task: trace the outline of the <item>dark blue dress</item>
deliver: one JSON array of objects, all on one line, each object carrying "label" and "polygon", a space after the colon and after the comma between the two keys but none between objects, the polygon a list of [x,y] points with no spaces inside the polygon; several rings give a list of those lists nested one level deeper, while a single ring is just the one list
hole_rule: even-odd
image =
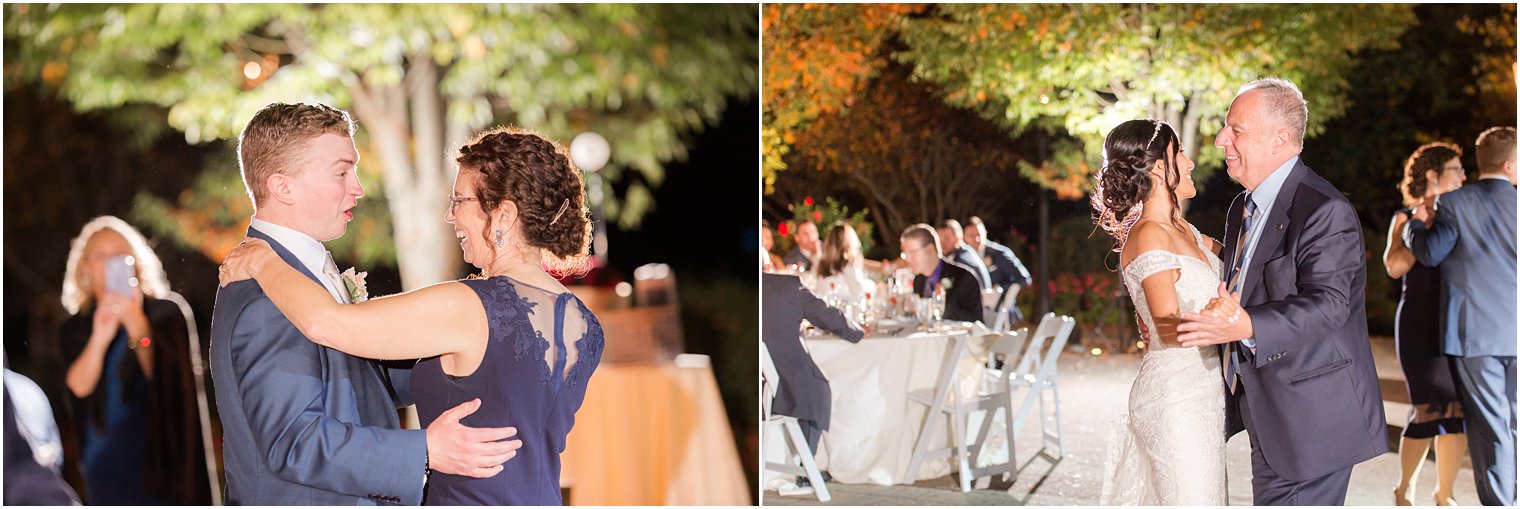
[{"label": "dark blue dress", "polygon": [[480,397],[482,406],[460,422],[470,427],[516,427],[523,446],[495,477],[482,479],[433,472],[428,484],[425,505],[562,505],[560,490],[560,459],[576,413],[584,399],[588,381],[600,361],[605,340],[599,322],[580,300],[570,293],[555,293],[501,276],[495,278],[463,280],[480,298],[489,322],[489,341],[479,368],[467,377],[452,377],[443,372],[439,357],[420,361],[413,371],[412,390],[424,428],[447,409]]},{"label": "dark blue dress", "polygon": [[1402,279],[1402,292],[1396,316],[1395,340],[1399,361],[1406,378],[1406,384],[1412,408],[1403,436],[1411,438],[1428,438],[1443,434],[1466,432],[1461,401],[1463,388],[1456,373],[1456,358],[1443,354],[1439,321],[1442,311],[1440,270],[1415,262]]},{"label": "dark blue dress", "polygon": [[148,456],[147,443],[150,397],[148,381],[140,370],[128,368],[124,358],[136,355],[128,348],[127,330],[123,327],[108,347],[103,364],[104,368],[97,391],[101,392],[102,413],[100,425],[87,421],[81,423],[81,458],[88,499],[94,505],[165,505],[173,503],[169,499],[153,496],[145,489],[144,458]]}]

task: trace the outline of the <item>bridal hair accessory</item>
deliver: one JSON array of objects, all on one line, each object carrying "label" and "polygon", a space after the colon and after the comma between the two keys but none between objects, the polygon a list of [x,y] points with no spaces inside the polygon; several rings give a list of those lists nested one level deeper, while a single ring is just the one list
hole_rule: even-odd
[{"label": "bridal hair accessory", "polygon": [[503,233],[500,229],[494,230],[494,244],[498,247],[502,247],[504,243],[503,237]]},{"label": "bridal hair accessory", "polygon": [[1152,135],[1145,146],[1146,149],[1148,150],[1159,134],[1159,132],[1163,124],[1163,122],[1159,120],[1153,120],[1155,127]]},{"label": "bridal hair accessory", "polygon": [[561,216],[567,209],[568,205],[568,199],[562,201],[562,204],[552,219],[549,225],[554,225]]}]

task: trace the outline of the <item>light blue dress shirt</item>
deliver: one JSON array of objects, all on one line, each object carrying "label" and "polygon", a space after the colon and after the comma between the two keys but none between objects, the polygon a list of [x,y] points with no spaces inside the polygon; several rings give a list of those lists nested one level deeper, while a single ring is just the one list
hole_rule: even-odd
[{"label": "light blue dress shirt", "polygon": [[[1263,223],[1275,206],[1275,202],[1288,175],[1300,159],[1295,155],[1273,171],[1249,196],[1256,205],[1257,210],[1253,216],[1251,231],[1247,232],[1247,237],[1241,252],[1243,257],[1239,274],[1235,276],[1241,281],[1239,287],[1243,289],[1248,287],[1247,277],[1256,246],[1265,228]],[[1256,344],[1253,336],[1241,341],[1255,353]]]}]

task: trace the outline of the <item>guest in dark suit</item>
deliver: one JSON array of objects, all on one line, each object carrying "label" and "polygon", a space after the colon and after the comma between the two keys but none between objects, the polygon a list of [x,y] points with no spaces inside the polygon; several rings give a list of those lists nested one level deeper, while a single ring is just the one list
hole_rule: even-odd
[{"label": "guest in dark suit", "polygon": [[1232,103],[1215,145],[1223,148],[1228,173],[1247,189],[1230,206],[1221,258],[1227,267],[1220,296],[1198,313],[1183,313],[1179,339],[1183,347],[1223,345],[1228,436],[1247,429],[1251,443],[1253,503],[1257,505],[1344,505],[1353,466],[1388,451],[1382,399],[1370,347],[1365,310],[1366,271],[1361,223],[1347,198],[1299,159],[1308,113],[1307,104],[1295,84],[1283,79],[1267,78],[1245,85]]},{"label": "guest in dark suit", "polygon": [[1029,286],[1032,280],[1026,268],[1010,248],[988,239],[985,225],[979,217],[973,215],[968,222],[969,226],[965,230],[965,242],[978,257],[982,259],[988,268],[992,286],[1004,289],[1004,300],[1009,305],[1010,323],[1020,321],[1024,318],[1017,306],[1012,306],[1008,299],[1016,297],[1021,289]]},{"label": "guest in dark suit", "polygon": [[964,232],[959,222],[953,219],[947,219],[942,221],[937,229],[937,234],[942,256],[947,259],[952,260],[966,268],[977,278],[979,288],[983,290],[992,288],[991,278],[987,266],[980,257],[973,253],[970,248],[963,241]]},{"label": "guest in dark suit", "polygon": [[942,252],[936,231],[928,225],[921,223],[907,228],[900,237],[902,256],[909,268],[915,275],[912,290],[921,297],[932,297],[935,288],[944,288],[946,300],[943,318],[947,320],[964,321],[978,321],[982,319],[981,291],[978,280],[970,269],[955,261],[937,256]]},{"label": "guest in dark suit", "polygon": [[1444,309],[1440,319],[1443,352],[1458,358],[1458,374],[1465,389],[1464,414],[1467,421],[1468,443],[1480,501],[1486,505],[1515,505],[1516,467],[1516,270],[1516,141],[1514,128],[1494,128],[1484,132],[1476,142],[1480,181],[1439,197],[1433,210],[1422,206],[1407,225],[1403,236],[1420,263],[1440,268]]},{"label": "guest in dark suit", "polygon": [[810,271],[821,255],[820,237],[817,225],[810,221],[805,221],[798,224],[793,234],[794,248],[781,260],[786,267],[798,265],[805,271]]},{"label": "guest in dark suit", "polygon": [[810,449],[815,451],[822,432],[829,428],[832,402],[829,382],[805,349],[800,334],[801,322],[805,319],[821,329],[852,342],[859,342],[865,333],[845,318],[842,312],[828,306],[804,287],[797,276],[780,274],[764,273],[762,279],[763,326],[762,337],[781,378],[779,389],[772,407],[773,413],[797,418]]}]

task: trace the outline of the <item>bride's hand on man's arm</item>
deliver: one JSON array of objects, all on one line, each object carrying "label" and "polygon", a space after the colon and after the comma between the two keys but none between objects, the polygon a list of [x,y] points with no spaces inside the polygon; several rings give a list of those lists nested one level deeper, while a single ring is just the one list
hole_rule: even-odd
[{"label": "bride's hand on man's arm", "polygon": [[229,253],[221,267],[219,273],[220,286],[224,287],[232,283],[249,279],[256,278],[259,273],[276,255],[272,248],[264,240],[253,238],[247,238]]}]

